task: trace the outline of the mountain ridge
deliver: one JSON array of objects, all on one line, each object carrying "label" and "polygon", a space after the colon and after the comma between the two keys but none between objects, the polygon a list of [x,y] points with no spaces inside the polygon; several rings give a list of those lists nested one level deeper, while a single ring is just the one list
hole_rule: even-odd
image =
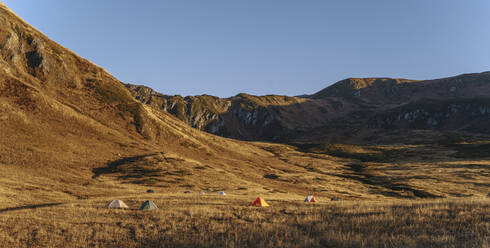
[{"label": "mountain ridge", "polygon": [[[490,97],[490,72],[481,72],[430,80],[417,80],[382,78],[349,78],[338,82],[313,94],[300,97],[294,97],[275,95],[255,96],[243,93],[229,98],[221,98],[207,95],[182,97],[178,95],[170,96],[159,93],[146,86],[126,85],[135,98],[154,107],[170,113],[195,128],[222,136],[247,140],[265,140],[283,142],[294,142],[305,139],[315,129],[327,127],[333,123],[344,123],[346,127],[357,129],[371,128],[373,133],[382,128],[408,130],[431,130],[435,132],[441,126],[443,131],[456,131],[464,128],[453,123],[440,124],[453,121],[448,118],[451,113],[450,104],[455,104],[468,99],[485,99]],[[404,106],[422,105],[428,100],[445,103],[443,114],[424,111],[427,117],[419,116],[427,125],[418,120],[416,125],[402,123],[401,112],[397,114],[398,124],[394,125],[393,118],[387,115],[395,110],[404,111]],[[486,99],[479,106],[467,105],[465,107],[486,109]],[[324,138],[328,143],[329,135],[322,134],[317,140]],[[471,129],[477,133],[484,129],[482,126]],[[353,139],[348,142],[367,142],[361,139]],[[488,118],[486,111],[481,112],[482,118]],[[478,126],[477,120],[472,126]]]}]

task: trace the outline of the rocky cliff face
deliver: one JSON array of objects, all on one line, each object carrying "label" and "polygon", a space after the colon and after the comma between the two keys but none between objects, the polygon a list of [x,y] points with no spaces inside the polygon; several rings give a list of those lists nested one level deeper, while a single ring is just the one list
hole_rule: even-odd
[{"label": "rocky cliff face", "polygon": [[343,137],[354,142],[365,138],[383,130],[431,130],[435,132],[444,131],[464,131],[478,133],[487,133],[484,123],[489,123],[490,72],[485,72],[440,79],[423,81],[383,78],[352,78],[340,81],[315,94],[292,97],[271,95],[265,96],[255,96],[242,94],[229,98],[220,98],[208,95],[184,97],[163,95],[143,86],[126,85],[135,98],[145,103],[171,114],[193,127],[218,135],[246,140],[270,140],[282,142],[289,142],[315,140],[329,140],[334,136],[338,143]]},{"label": "rocky cliff face", "polygon": [[275,140],[279,139],[288,132],[301,127],[308,123],[302,122],[294,118],[297,114],[301,115],[305,118],[312,118],[300,113],[306,104],[314,112],[322,111],[322,105],[313,105],[306,99],[283,96],[276,96],[272,95],[259,97],[245,94],[240,94],[234,97],[228,98],[220,98],[207,95],[183,97],[179,95],[175,96],[163,95],[147,87],[127,84],[127,87],[132,93],[134,97],[142,102],[169,113],[181,120],[196,128],[215,134],[228,137],[249,140]]},{"label": "rocky cliff face", "polygon": [[206,130],[209,125],[209,130],[215,129],[217,124],[214,124],[220,121],[219,113],[225,112],[230,107],[230,102],[216,97],[204,95],[197,97],[190,96],[186,97],[178,96],[170,96],[161,94],[148,87],[132,85],[125,86],[130,90],[136,99],[144,103],[167,112],[173,115],[193,127],[203,130]]}]

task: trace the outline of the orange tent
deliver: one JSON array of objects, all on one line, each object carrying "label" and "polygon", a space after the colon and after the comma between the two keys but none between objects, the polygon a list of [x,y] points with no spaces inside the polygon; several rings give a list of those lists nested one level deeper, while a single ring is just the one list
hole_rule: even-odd
[{"label": "orange tent", "polygon": [[265,207],[269,206],[269,204],[265,202],[266,201],[261,198],[262,197],[257,197],[254,201],[249,204],[249,206],[252,206]]}]

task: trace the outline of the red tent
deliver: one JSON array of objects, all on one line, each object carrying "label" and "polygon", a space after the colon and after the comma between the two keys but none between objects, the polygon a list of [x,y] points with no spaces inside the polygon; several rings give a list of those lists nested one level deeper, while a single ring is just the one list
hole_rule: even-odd
[{"label": "red tent", "polygon": [[249,206],[251,206],[266,207],[270,205],[266,203],[261,197],[257,197],[254,201],[249,204]]}]

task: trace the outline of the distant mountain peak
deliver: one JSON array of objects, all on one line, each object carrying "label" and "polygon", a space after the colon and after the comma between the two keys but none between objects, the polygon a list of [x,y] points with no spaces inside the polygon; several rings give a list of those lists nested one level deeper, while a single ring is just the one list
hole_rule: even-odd
[{"label": "distant mountain peak", "polygon": [[402,79],[396,78],[383,78],[349,78],[339,81],[328,87],[310,96],[310,98],[318,99],[328,97],[346,97],[350,98],[359,95],[358,90],[373,87],[386,87],[386,85],[393,85],[402,84],[406,83],[419,82],[418,80]]}]

